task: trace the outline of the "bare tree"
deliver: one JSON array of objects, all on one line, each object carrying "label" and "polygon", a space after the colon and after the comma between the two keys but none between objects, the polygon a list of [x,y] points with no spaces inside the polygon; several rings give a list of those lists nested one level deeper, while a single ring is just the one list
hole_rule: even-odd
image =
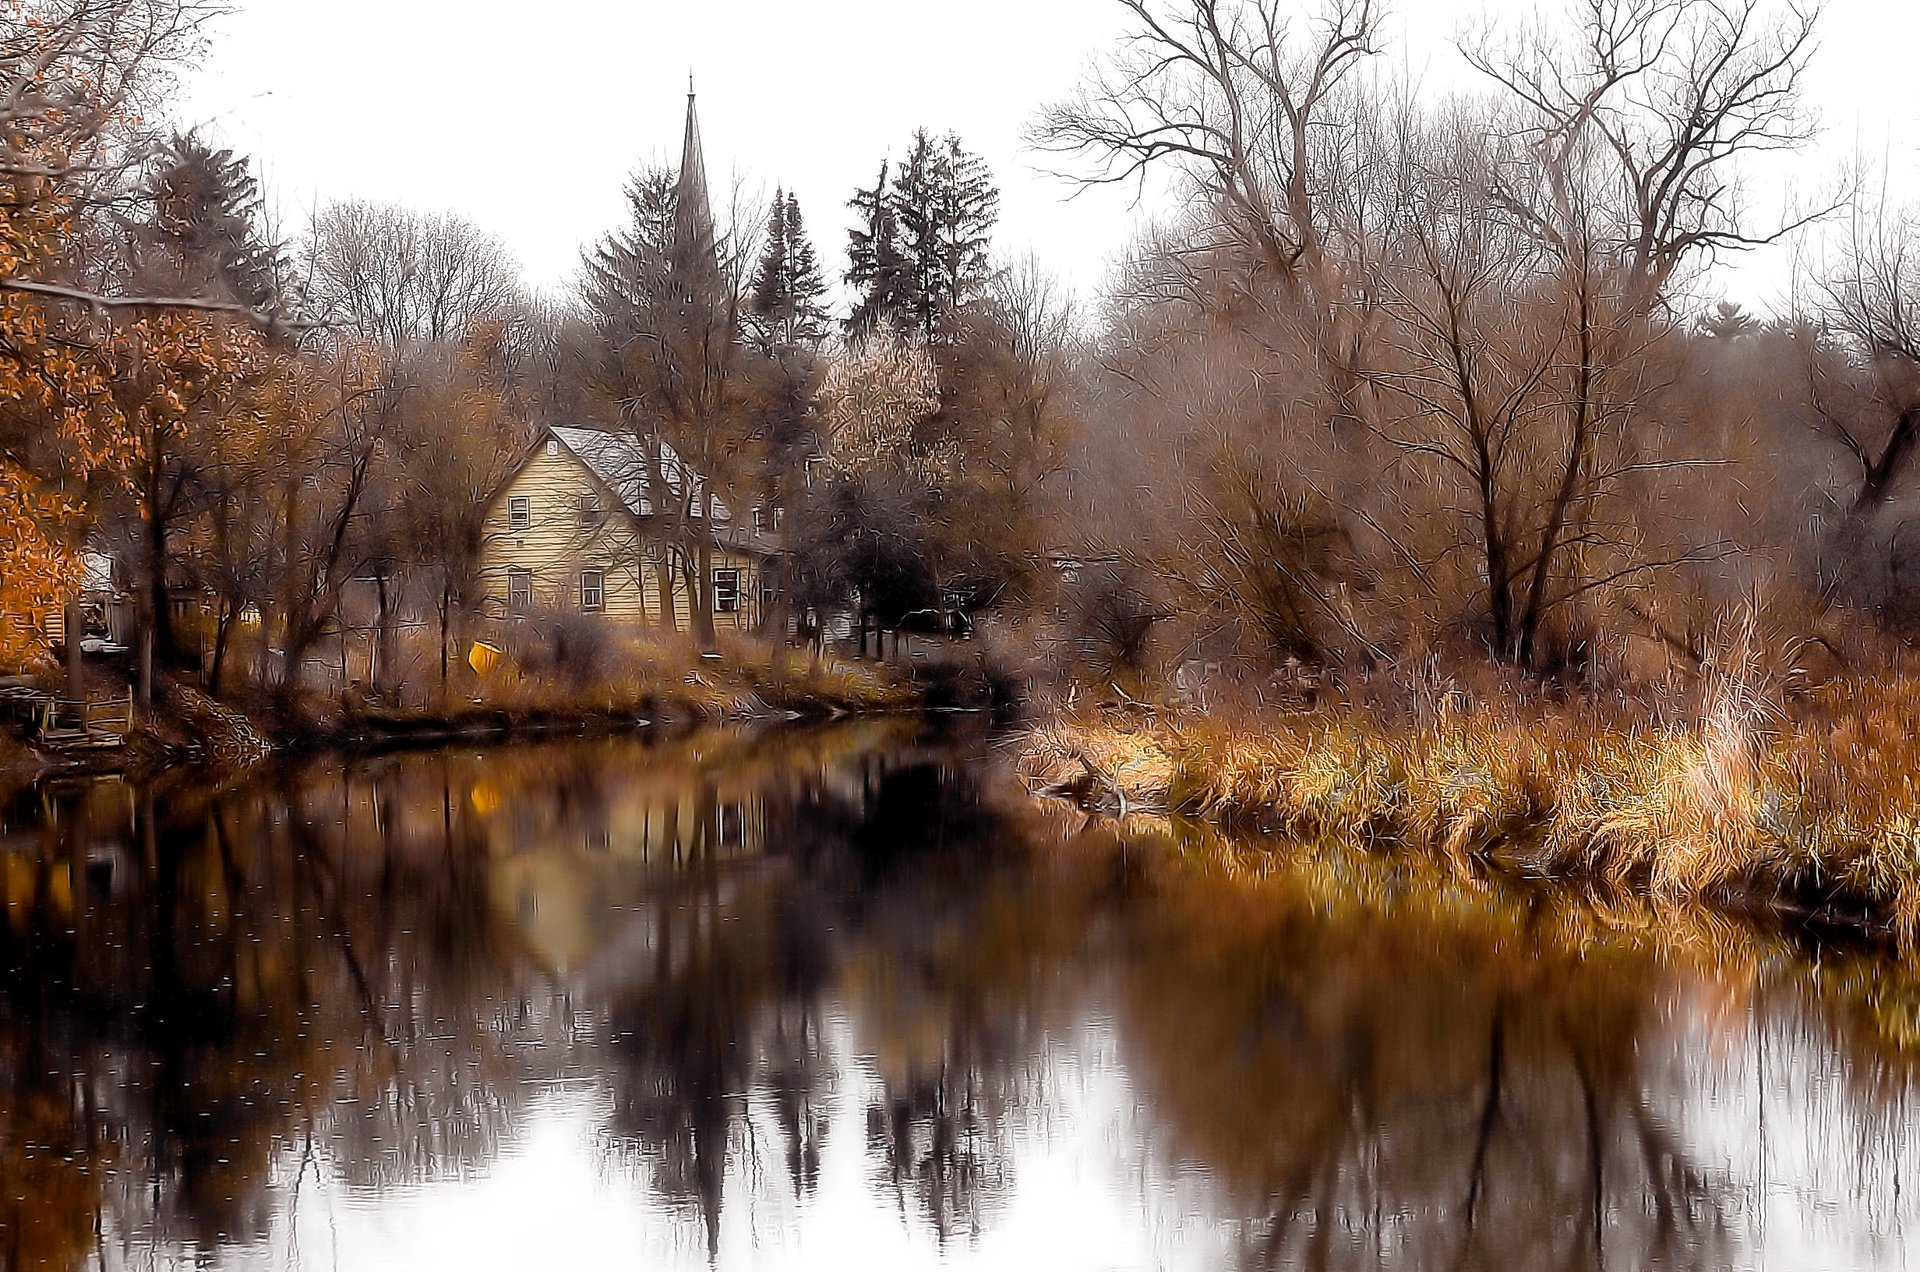
[{"label": "bare tree", "polygon": [[1809,340],[1811,383],[1818,420],[1857,465],[1856,487],[1846,513],[1855,519],[1873,514],[1893,497],[1920,437],[1920,224],[1911,213],[1882,207],[1856,210],[1825,284],[1824,318],[1839,342],[1824,344]]},{"label": "bare tree", "polygon": [[1504,40],[1489,32],[1463,46],[1467,59],[1521,107],[1520,134],[1535,152],[1562,211],[1559,219],[1533,195],[1489,182],[1488,193],[1527,230],[1549,243],[1560,243],[1566,205],[1577,201],[1587,210],[1597,245],[1632,279],[1643,303],[1656,303],[1684,265],[1776,240],[1838,206],[1833,203],[1757,228],[1750,224],[1742,170],[1756,154],[1794,150],[1812,138],[1816,123],[1801,94],[1820,9],[1790,2],[1776,15],[1763,0],[1576,0],[1574,39],[1562,41],[1534,31]]},{"label": "bare tree", "polygon": [[394,206],[352,201],[330,204],[315,217],[305,250],[310,300],[322,319],[349,324],[366,338],[395,351],[461,339],[481,320],[502,318],[522,307],[524,297],[518,266],[499,239],[452,214],[424,214]]},{"label": "bare tree", "polygon": [[1173,163],[1205,197],[1227,210],[1223,222],[1256,256],[1287,277],[1318,268],[1328,253],[1327,187],[1321,182],[1321,134],[1331,123],[1338,93],[1362,59],[1376,51],[1378,12],[1370,0],[1327,0],[1296,27],[1281,0],[1192,0],[1170,7],[1150,0],[1118,0],[1134,23],[1117,56],[1092,72],[1075,97],[1049,108],[1032,136],[1046,150],[1090,156],[1094,166],[1079,179],[1100,182],[1142,181],[1156,164]]}]

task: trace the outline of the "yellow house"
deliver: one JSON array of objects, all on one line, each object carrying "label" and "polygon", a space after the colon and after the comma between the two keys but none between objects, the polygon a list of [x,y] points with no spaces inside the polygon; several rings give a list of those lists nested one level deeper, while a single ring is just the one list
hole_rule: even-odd
[{"label": "yellow house", "polygon": [[482,523],[482,614],[501,619],[533,614],[582,613],[676,629],[687,628],[692,608],[688,585],[694,555],[677,530],[710,516],[713,539],[710,582],[716,628],[751,628],[761,623],[770,574],[765,565],[775,550],[771,518],[759,507],[740,519],[664,441],[645,446],[633,436],[577,427],[550,427],[488,501]]}]

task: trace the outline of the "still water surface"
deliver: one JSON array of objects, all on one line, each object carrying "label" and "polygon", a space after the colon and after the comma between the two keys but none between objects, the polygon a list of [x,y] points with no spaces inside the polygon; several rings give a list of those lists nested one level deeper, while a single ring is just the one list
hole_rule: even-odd
[{"label": "still water surface", "polygon": [[1902,1267],[1914,1264],[1914,1048],[1920,1004],[1911,974],[1886,961],[1799,949],[1734,926],[1424,879],[1360,851],[1266,844],[1223,853],[1198,827],[1098,823],[1021,797],[980,744],[888,722],[764,737],[722,734],[406,754],[331,765],[229,791],[100,782],[27,791],[0,811],[0,1266],[11,1269],[1036,1268]]}]

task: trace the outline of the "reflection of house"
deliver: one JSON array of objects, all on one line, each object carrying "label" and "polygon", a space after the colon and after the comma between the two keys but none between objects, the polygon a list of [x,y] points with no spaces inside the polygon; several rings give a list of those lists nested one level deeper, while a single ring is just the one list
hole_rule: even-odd
[{"label": "reflection of house", "polygon": [[674,906],[672,882],[688,872],[758,858],[767,847],[767,797],[755,783],[677,766],[634,772],[619,783],[582,788],[560,781],[544,787],[500,786],[483,776],[472,785],[467,801],[482,823],[490,854],[489,887],[495,905],[539,963],[556,976],[575,978],[612,960],[629,977],[652,968],[631,956],[659,945],[660,906]]},{"label": "reflection of house", "polygon": [[581,428],[549,428],[529,455],[491,498],[483,522],[482,578],[488,613],[578,612],[682,627],[690,610],[688,566],[696,559],[687,542],[707,528],[713,535],[710,584],[716,626],[748,627],[760,622],[765,562],[773,552],[770,523],[760,510],[741,523],[667,445]]}]

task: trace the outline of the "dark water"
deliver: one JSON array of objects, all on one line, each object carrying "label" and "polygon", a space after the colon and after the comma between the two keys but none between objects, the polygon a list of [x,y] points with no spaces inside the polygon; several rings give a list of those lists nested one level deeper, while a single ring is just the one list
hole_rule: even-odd
[{"label": "dark water", "polygon": [[974,745],[888,724],[782,736],[553,744],[382,757],[229,791],[100,783],[24,793],[0,818],[0,1264],[7,1268],[1194,1268],[1901,1267],[1913,1262],[1914,1071],[1920,1004],[1911,972],[1885,960],[1798,948],[1729,923],[1433,880],[1359,851],[1211,843],[1199,828],[1098,824],[1023,800]]}]

